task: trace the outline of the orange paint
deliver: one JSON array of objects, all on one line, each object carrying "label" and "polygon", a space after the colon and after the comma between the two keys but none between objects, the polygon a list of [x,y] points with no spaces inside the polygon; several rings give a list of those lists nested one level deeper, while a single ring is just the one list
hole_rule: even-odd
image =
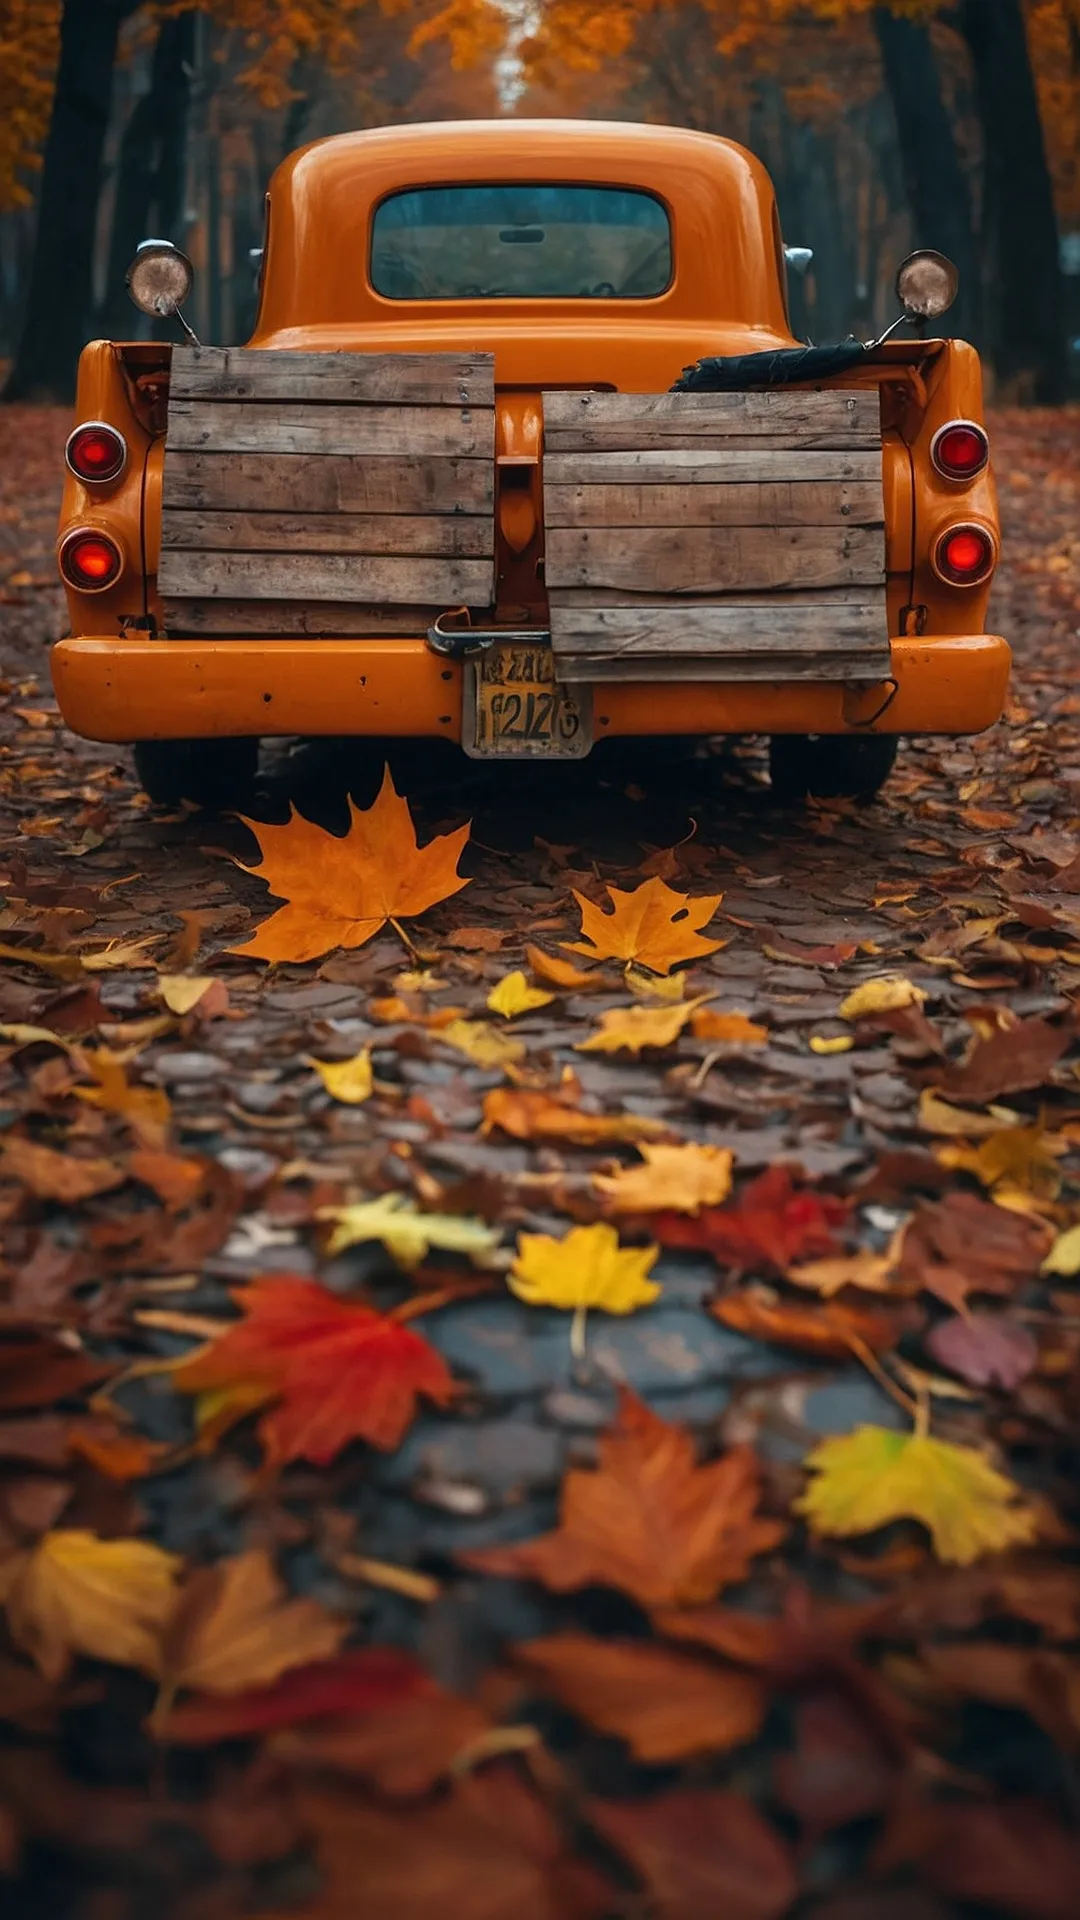
[{"label": "orange paint", "polygon": [[[251,345],[263,349],[492,352],[496,369],[497,601],[501,612],[541,620],[543,389],[587,386],[661,392],[696,358],[796,344],[787,319],[772,186],[761,164],[735,144],[687,130],[601,122],[495,120],[379,129],[322,141],[288,158],[272,180],[262,303]],[[168,347],[94,342],[81,357],[76,419],[109,421],[126,436],[130,459],[118,482],[88,487],[67,475],[59,535],[81,525],[113,534],[127,556],[123,576],[105,593],[67,593],[74,638],[53,650],[54,681],[63,713],[75,730],[103,740],[343,731],[343,714],[357,733],[461,736],[461,674],[416,640],[172,640],[154,635],[163,441],[151,383],[168,361]],[[971,733],[994,723],[1005,702],[1009,655],[1005,641],[984,634],[989,587],[948,586],[931,569],[930,554],[943,533],[956,522],[981,526],[999,543],[996,495],[990,470],[965,483],[944,480],[930,463],[933,435],[951,419],[982,420],[981,373],[977,353],[963,342],[893,342],[839,385],[875,385],[881,390],[889,620],[898,693],[875,727],[880,731]],[[367,269],[373,212],[386,195],[403,187],[515,181],[642,187],[668,207],[674,233],[674,270],[665,291],[652,298],[493,298],[394,300],[373,291]],[[596,689],[596,734],[845,731],[860,723],[859,703],[832,684],[625,684]]]}]

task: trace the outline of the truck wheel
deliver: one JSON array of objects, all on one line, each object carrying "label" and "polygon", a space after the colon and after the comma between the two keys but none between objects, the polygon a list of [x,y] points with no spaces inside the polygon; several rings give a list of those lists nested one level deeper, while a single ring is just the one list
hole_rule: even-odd
[{"label": "truck wheel", "polygon": [[864,735],[796,735],[772,736],[769,748],[770,773],[773,790],[780,800],[796,800],[808,797],[871,797],[876,795],[890,775],[897,755],[898,739],[896,735],[868,734]]},{"label": "truck wheel", "polygon": [[259,742],[254,738],[237,738],[190,740],[175,739],[139,742],[134,745],[134,764],[139,781],[153,803],[174,807],[184,799],[211,810],[225,809],[247,802],[257,773]]}]

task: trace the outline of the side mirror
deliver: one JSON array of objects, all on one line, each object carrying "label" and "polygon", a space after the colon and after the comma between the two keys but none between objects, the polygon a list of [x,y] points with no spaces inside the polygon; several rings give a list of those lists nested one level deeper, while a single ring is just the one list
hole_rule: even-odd
[{"label": "side mirror", "polygon": [[956,267],[944,254],[928,249],[914,252],[903,261],[897,273],[896,292],[907,316],[914,319],[937,319],[954,304],[958,291],[959,275]]},{"label": "side mirror", "polygon": [[188,255],[168,240],[148,239],[140,244],[125,280],[131,299],[140,311],[154,318],[175,317],[193,342],[199,344],[181,310],[190,295],[194,280],[194,269]]}]

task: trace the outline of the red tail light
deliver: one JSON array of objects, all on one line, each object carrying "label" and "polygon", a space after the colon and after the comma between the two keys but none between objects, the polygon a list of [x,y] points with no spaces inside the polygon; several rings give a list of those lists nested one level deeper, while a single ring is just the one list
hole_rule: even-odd
[{"label": "red tail light", "polygon": [[68,468],[85,483],[101,483],[116,480],[124,471],[128,456],[127,442],[119,431],[104,422],[89,422],[76,427],[68,438],[64,455]]},{"label": "red tail light", "polygon": [[989,444],[986,432],[979,423],[957,419],[938,430],[931,444],[931,459],[938,472],[946,479],[956,482],[965,482],[974,478],[984,470],[989,460]]},{"label": "red tail light", "polygon": [[991,534],[982,526],[975,524],[962,524],[949,529],[938,538],[931,560],[935,571],[942,580],[953,585],[969,587],[983,583],[992,572],[996,561],[996,544]]},{"label": "red tail light", "polygon": [[59,554],[59,568],[66,585],[83,592],[101,592],[114,585],[123,571],[124,560],[120,547],[109,535],[90,529],[77,529],[67,535],[62,543]]}]

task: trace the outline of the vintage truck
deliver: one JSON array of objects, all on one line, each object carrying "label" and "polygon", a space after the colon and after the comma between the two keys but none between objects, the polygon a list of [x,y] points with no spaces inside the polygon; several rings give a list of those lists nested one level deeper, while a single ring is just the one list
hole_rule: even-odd
[{"label": "vintage truck", "polygon": [[[68,725],[92,739],[134,743],[137,772],[154,800],[231,804],[251,780],[262,735],[448,738],[474,757],[579,757],[616,736],[768,735],[773,783],[783,795],[874,793],[889,774],[899,735],[978,733],[1002,714],[1011,659],[1006,641],[983,630],[1000,539],[976,352],[963,342],[914,336],[807,350],[790,330],[785,249],[770,180],[758,160],[730,141],[682,129],[624,123],[504,120],[384,128],[322,140],[286,159],[270,185],[257,321],[247,348],[200,347],[183,317],[191,264],[169,243],[146,242],[131,271],[131,294],[143,311],[172,316],[186,343],[93,341],[82,355],[58,550],[73,631],[51,654],[56,695]],[[917,253],[901,268],[897,292],[918,332],[951,303],[956,276],[940,255]]]}]

